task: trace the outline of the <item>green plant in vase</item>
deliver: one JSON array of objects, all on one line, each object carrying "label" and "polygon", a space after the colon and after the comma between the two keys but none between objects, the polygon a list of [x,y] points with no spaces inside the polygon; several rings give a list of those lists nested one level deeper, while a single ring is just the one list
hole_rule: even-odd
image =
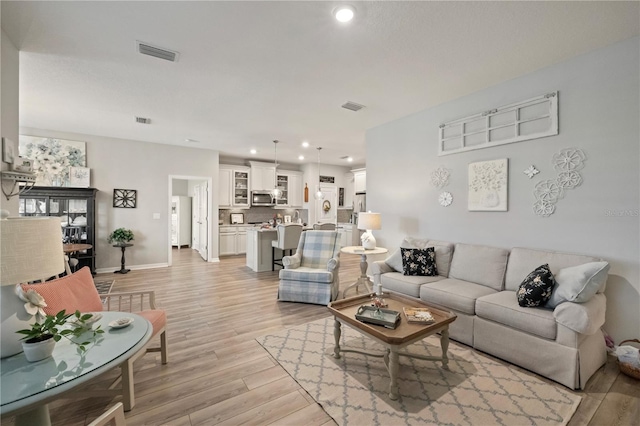
[{"label": "green plant in vase", "polygon": [[[64,337],[77,346],[79,354],[85,352],[88,345],[97,340],[98,335],[104,333],[100,325],[93,330],[93,324],[102,316],[99,314],[82,314],[78,311],[67,315],[64,309],[55,315],[46,315],[43,321],[37,321],[27,329],[19,330],[15,332],[24,335],[23,339],[23,347],[27,361],[34,362],[46,358],[52,354],[56,342],[60,341]],[[70,327],[62,327],[69,323]]]},{"label": "green plant in vase", "polygon": [[134,236],[133,232],[129,229],[122,228],[118,228],[111,233],[108,238],[108,242],[111,244],[115,244],[120,245],[127,243],[134,240]]}]

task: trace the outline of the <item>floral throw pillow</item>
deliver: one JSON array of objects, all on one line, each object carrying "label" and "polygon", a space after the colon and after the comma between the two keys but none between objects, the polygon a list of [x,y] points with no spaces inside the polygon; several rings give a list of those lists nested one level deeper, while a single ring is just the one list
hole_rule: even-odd
[{"label": "floral throw pillow", "polygon": [[403,275],[424,276],[437,276],[438,274],[435,259],[435,247],[429,247],[424,249],[415,249],[401,248],[403,268]]},{"label": "floral throw pillow", "polygon": [[520,285],[517,294],[518,304],[523,307],[534,307],[543,306],[549,301],[553,289],[556,283],[554,277],[549,268],[548,263],[540,266],[530,273],[527,276]]}]

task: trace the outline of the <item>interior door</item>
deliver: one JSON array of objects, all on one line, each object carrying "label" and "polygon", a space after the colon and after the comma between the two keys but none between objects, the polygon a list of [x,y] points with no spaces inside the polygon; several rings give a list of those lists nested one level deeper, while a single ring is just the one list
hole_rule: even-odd
[{"label": "interior door", "polygon": [[193,248],[197,250],[201,257],[206,261],[208,257],[207,237],[208,235],[208,222],[207,218],[208,214],[208,184],[205,182],[194,186],[193,209],[192,208],[193,224]]},{"label": "interior door", "polygon": [[337,186],[321,186],[321,190],[325,196],[323,200],[319,200],[316,202],[318,223],[337,223]]}]

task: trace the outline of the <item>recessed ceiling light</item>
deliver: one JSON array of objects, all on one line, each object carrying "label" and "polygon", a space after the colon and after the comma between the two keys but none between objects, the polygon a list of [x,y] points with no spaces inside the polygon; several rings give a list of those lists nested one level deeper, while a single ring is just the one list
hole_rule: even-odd
[{"label": "recessed ceiling light", "polygon": [[352,157],[348,157],[347,160],[349,162],[353,162],[353,158]]},{"label": "recessed ceiling light", "polygon": [[299,155],[298,159],[300,160],[304,160],[305,157],[303,155]]},{"label": "recessed ceiling light", "polygon": [[257,150],[256,149],[252,149],[251,148],[250,153],[255,155],[257,152]]},{"label": "recessed ceiling light", "polygon": [[303,141],[302,144],[303,147],[305,148],[309,147],[309,142],[305,141]]},{"label": "recessed ceiling light", "polygon": [[336,20],[343,23],[349,22],[353,19],[355,12],[355,8],[349,5],[343,5],[339,6],[333,10],[333,14]]}]

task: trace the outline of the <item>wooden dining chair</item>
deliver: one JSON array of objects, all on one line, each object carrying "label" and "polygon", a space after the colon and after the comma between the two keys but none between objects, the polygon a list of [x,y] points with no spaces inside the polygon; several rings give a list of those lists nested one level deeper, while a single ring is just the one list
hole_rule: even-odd
[{"label": "wooden dining chair", "polygon": [[[149,347],[151,340],[140,350],[120,366],[122,374],[106,391],[98,390],[94,391],[82,390],[83,395],[97,396],[122,393],[124,410],[129,412],[135,404],[133,372],[133,362],[148,352],[161,352],[161,363],[165,365],[168,361],[166,330],[166,313],[162,310],[157,308],[155,302],[155,293],[151,291],[142,291],[118,293],[112,293],[100,295],[95,286],[89,267],[84,267],[78,271],[67,276],[42,283],[21,285],[24,290],[32,289],[38,292],[44,299],[48,306],[43,309],[47,315],[54,315],[64,309],[68,314],[77,310],[83,313],[88,312],[112,311],[133,312],[147,319],[153,327],[152,339],[156,336],[160,335],[160,347]],[[115,389],[120,380],[122,381],[121,389]]]},{"label": "wooden dining chair", "polygon": [[107,411],[87,425],[90,426],[126,426],[125,414],[124,413],[123,404],[119,402],[108,409]]}]

